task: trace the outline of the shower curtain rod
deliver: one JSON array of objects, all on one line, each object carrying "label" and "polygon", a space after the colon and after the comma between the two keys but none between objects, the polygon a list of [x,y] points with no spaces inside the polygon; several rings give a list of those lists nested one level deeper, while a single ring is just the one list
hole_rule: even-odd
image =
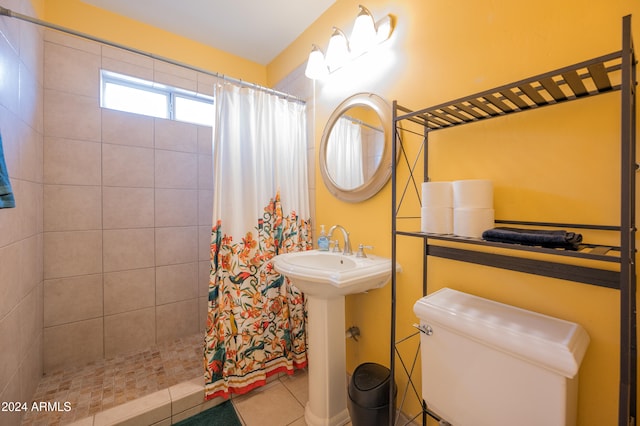
[{"label": "shower curtain rod", "polygon": [[80,32],[19,13],[13,11],[4,7],[0,6],[0,16],[5,16],[21,20],[69,34],[104,44],[168,63],[213,76],[238,85],[258,90],[300,103],[306,104],[306,101],[295,96],[256,84],[237,79],[221,74],[196,67],[148,52],[142,51],[137,49]]},{"label": "shower curtain rod", "polygon": [[352,117],[348,115],[343,115],[344,118],[349,120],[358,125],[369,128],[375,131],[383,133],[385,131],[381,128],[375,127],[375,126],[368,123],[360,119]]}]

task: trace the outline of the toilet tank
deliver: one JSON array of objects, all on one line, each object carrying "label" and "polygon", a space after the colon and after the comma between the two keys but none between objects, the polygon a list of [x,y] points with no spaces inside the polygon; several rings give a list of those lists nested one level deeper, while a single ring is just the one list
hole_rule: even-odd
[{"label": "toilet tank", "polygon": [[428,409],[455,426],[572,426],[576,425],[577,407],[578,371],[590,340],[585,330],[578,324],[500,303],[448,288],[444,288],[416,301],[414,311],[421,322],[422,395]]}]

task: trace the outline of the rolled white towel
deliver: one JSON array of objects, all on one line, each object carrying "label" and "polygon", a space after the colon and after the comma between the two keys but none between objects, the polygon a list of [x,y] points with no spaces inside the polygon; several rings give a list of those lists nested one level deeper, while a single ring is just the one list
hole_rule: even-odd
[{"label": "rolled white towel", "polygon": [[423,207],[421,210],[421,231],[426,233],[443,234],[453,234],[453,209],[449,207]]},{"label": "rolled white towel", "polygon": [[424,182],[422,185],[422,207],[447,207],[449,208],[453,207],[453,190],[451,182]]},{"label": "rolled white towel", "polygon": [[494,227],[495,215],[494,209],[474,208],[455,208],[453,211],[453,231],[454,235],[465,237],[481,238],[484,231]]},{"label": "rolled white towel", "polygon": [[491,180],[476,179],[474,180],[460,180],[452,182],[453,190],[453,208],[476,208],[489,209],[493,208],[493,185]]}]

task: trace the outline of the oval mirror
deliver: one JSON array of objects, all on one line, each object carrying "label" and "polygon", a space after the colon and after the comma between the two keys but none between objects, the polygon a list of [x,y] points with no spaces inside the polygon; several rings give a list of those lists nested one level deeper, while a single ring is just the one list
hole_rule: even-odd
[{"label": "oval mirror", "polygon": [[349,202],[357,202],[365,200],[373,196],[385,185],[391,174],[392,157],[391,136],[391,108],[383,98],[371,93],[358,93],[344,100],[334,111],[329,118],[321,139],[319,151],[319,162],[322,178],[329,191],[337,198]]}]

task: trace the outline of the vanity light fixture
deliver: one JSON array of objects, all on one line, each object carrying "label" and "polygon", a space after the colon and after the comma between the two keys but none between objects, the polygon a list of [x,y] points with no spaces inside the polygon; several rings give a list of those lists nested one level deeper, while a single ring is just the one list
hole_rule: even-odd
[{"label": "vanity light fixture", "polygon": [[393,29],[393,25],[392,20],[390,15],[386,15],[386,16],[380,19],[376,24],[376,41],[375,43],[379,44],[383,42],[389,38],[391,34]]},{"label": "vanity light fixture", "polygon": [[314,80],[319,80],[325,77],[330,73],[345,65],[349,59],[355,59],[389,38],[393,29],[391,16],[387,15],[376,22],[372,14],[366,7],[359,5],[359,11],[354,24],[350,39],[348,39],[344,32],[337,27],[333,27],[333,31],[328,44],[326,57],[317,45],[313,43],[305,71],[307,77]]},{"label": "vanity light fixture", "polygon": [[344,65],[350,57],[349,43],[347,37],[342,30],[336,27],[333,27],[333,31],[328,44],[325,60],[327,66],[330,72],[334,71]]},{"label": "vanity light fixture", "polygon": [[324,78],[329,74],[329,70],[325,62],[325,58],[323,52],[317,45],[313,44],[311,53],[310,53],[305,71],[305,75],[309,78],[315,80],[320,80]]},{"label": "vanity light fixture", "polygon": [[374,19],[370,11],[365,6],[359,5],[360,10],[356,18],[353,29],[351,34],[350,45],[353,56],[358,56],[371,48],[376,42],[377,31]]}]

